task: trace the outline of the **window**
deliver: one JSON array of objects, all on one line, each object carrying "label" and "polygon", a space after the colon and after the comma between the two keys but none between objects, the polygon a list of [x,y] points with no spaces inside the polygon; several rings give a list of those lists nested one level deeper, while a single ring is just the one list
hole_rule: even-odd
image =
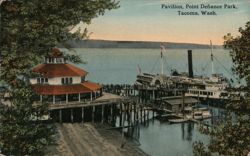
[{"label": "window", "polygon": [[37,83],[40,83],[41,82],[39,77],[38,79],[37,77]]},{"label": "window", "polygon": [[56,63],[63,63],[63,58],[56,58]]},{"label": "window", "polygon": [[42,84],[48,83],[48,78],[37,78],[37,83]]},{"label": "window", "polygon": [[64,78],[62,78],[61,81],[62,84],[72,84],[73,82],[73,78],[71,76],[70,78],[68,77]]},{"label": "window", "polygon": [[83,77],[85,76],[81,77],[81,82],[83,83],[85,81],[85,77]]},{"label": "window", "polygon": [[46,61],[46,63],[53,63],[53,58],[47,58]]},{"label": "window", "polygon": [[62,84],[66,83],[65,82],[64,78],[62,78],[61,81]]}]

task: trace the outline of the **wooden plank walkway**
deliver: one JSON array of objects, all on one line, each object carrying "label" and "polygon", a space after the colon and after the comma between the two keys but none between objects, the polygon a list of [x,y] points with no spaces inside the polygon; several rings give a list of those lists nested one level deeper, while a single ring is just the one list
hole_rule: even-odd
[{"label": "wooden plank walkway", "polygon": [[[66,102],[49,103],[49,110],[55,110],[59,109],[74,108],[87,107],[92,106],[105,105],[114,104],[118,104],[127,102],[132,101],[128,99],[130,98],[120,96],[113,94],[107,93],[103,93],[103,96],[100,97],[92,101],[76,101],[65,103]],[[41,103],[38,102],[33,105],[34,106],[41,104]]]},{"label": "wooden plank walkway", "polygon": [[129,100],[128,98],[108,93],[104,93],[103,96],[100,97],[92,101],[83,101],[79,102],[79,101],[64,103],[58,103],[50,104],[49,107],[50,110],[60,109],[71,108],[87,107],[92,106],[104,105],[113,104],[117,104],[125,102],[128,102]]}]

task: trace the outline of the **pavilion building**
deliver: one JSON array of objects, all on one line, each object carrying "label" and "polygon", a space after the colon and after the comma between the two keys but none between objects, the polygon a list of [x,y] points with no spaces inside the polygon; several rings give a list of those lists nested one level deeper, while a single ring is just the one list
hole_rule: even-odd
[{"label": "pavilion building", "polygon": [[56,103],[80,102],[91,101],[102,95],[102,86],[96,83],[91,82],[86,80],[86,75],[87,77],[88,72],[73,65],[67,63],[65,58],[61,52],[57,49],[53,49],[52,54],[44,59],[44,63],[37,66],[33,68],[33,72],[37,73],[40,77],[30,78],[30,82],[32,85],[33,89],[40,97],[40,101],[46,98],[47,102],[55,104]]}]

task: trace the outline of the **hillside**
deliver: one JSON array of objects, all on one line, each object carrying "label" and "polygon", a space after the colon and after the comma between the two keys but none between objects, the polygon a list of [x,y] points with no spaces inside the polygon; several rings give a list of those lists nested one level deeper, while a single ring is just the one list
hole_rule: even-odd
[{"label": "hillside", "polygon": [[[162,44],[168,49],[210,49],[210,45],[200,44],[186,43],[182,43],[164,42],[157,42],[139,41],[117,41],[99,40],[80,40],[78,41],[69,41],[68,44],[69,44],[74,48],[138,48],[155,49],[159,49],[161,44]],[[214,48],[215,49],[222,48],[222,46],[215,45]],[[59,47],[64,47],[61,45],[59,45]]]}]

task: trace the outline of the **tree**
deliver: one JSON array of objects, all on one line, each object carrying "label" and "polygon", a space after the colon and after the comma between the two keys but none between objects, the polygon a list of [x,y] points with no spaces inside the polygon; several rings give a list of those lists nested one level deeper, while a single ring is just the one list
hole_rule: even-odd
[{"label": "tree", "polygon": [[[50,125],[35,119],[43,116],[48,113],[48,104],[45,103],[37,107],[32,106],[37,96],[33,93],[28,79],[36,75],[31,70],[33,66],[39,63],[43,57],[49,55],[52,48],[56,47],[58,43],[65,45],[66,48],[70,48],[65,41],[76,39],[82,39],[88,37],[86,28],[82,34],[79,30],[75,33],[70,33],[70,30],[81,21],[86,24],[91,24],[91,19],[104,14],[106,10],[118,8],[118,2],[111,0],[48,0],[44,1],[38,0],[4,0],[0,5],[1,29],[0,48],[1,53],[0,56],[1,62],[0,75],[1,81],[5,83],[9,88],[8,92],[10,93],[9,104],[7,105],[1,101],[0,108],[0,149],[4,154],[23,155],[41,155],[44,153],[46,146],[53,142],[54,127]],[[67,54],[69,61],[77,62],[81,61],[76,54]]]},{"label": "tree", "polygon": [[224,37],[225,41],[224,46],[225,44],[225,48],[227,48],[231,49],[230,54],[232,58],[234,65],[232,70],[238,75],[241,77],[239,78],[245,78],[247,83],[247,86],[250,86],[250,21],[246,23],[245,29],[241,28],[239,28],[239,31],[241,35],[235,38],[230,34],[230,33],[225,36]]},{"label": "tree", "polygon": [[239,28],[240,36],[234,38],[231,34],[228,34],[224,37],[225,41],[225,48],[230,48],[230,54],[234,63],[233,70],[235,74],[239,75],[240,78],[245,78],[247,86],[234,90],[245,92],[244,97],[232,98],[228,104],[226,108],[228,112],[225,120],[219,123],[213,127],[209,128],[200,127],[200,131],[210,136],[211,141],[207,147],[201,142],[196,142],[194,145],[194,155],[205,155],[209,156],[213,154],[226,155],[235,155],[244,156],[250,153],[250,99],[249,95],[250,83],[250,22],[247,22],[245,28]]}]

